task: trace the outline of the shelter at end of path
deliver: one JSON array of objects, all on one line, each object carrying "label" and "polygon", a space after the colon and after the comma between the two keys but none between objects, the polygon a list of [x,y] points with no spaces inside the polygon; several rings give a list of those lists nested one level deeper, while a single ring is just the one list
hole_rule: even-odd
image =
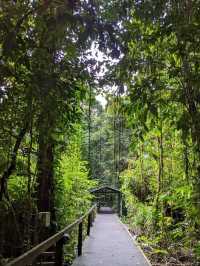
[{"label": "shelter at end of path", "polygon": [[99,211],[101,208],[102,207],[108,207],[112,208],[112,210],[117,212],[119,216],[121,216],[125,209],[125,208],[122,197],[122,192],[118,189],[108,186],[101,186],[103,187],[96,188],[91,190],[90,192],[95,196],[95,200],[97,204]]}]

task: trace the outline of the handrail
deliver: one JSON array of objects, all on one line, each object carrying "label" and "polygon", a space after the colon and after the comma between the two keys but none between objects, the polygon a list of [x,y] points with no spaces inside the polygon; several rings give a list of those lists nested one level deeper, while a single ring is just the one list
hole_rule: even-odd
[{"label": "handrail", "polygon": [[[87,233],[89,236],[90,229],[94,216],[90,217],[94,212],[96,208],[96,204],[95,204],[83,215],[78,219],[77,220],[60,231],[47,239],[20,256],[13,260],[4,266],[26,266],[30,264],[38,257],[52,246],[60,241],[64,237],[66,233],[70,232],[75,226],[82,224],[84,219],[88,216],[88,226]],[[82,251],[82,243],[78,243],[79,255],[81,255]],[[79,236],[81,233],[81,237],[83,232],[79,232]],[[82,237],[81,239],[82,242]]]}]

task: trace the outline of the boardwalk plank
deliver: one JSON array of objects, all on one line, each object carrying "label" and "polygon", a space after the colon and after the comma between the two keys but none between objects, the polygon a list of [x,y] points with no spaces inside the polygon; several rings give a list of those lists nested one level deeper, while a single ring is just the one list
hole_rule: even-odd
[{"label": "boardwalk plank", "polygon": [[142,253],[135,244],[115,214],[98,214],[95,223],[94,227],[92,228],[90,237],[84,242],[83,249],[83,256],[79,257],[74,261],[73,266],[148,266],[150,265]]}]

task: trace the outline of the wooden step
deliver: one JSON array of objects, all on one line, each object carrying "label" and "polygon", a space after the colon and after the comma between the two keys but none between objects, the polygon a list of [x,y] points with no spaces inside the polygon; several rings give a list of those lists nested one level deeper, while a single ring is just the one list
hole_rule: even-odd
[{"label": "wooden step", "polygon": [[54,262],[39,262],[35,265],[40,266],[54,266],[57,264]]},{"label": "wooden step", "polygon": [[52,257],[50,258],[55,257],[55,252],[53,251],[49,251],[47,252],[43,252],[41,255],[41,256],[46,257]]}]

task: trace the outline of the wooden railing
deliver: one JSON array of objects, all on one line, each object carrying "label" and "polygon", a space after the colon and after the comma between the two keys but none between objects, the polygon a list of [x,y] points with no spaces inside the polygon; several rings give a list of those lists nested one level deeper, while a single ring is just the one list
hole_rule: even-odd
[{"label": "wooden railing", "polygon": [[82,255],[83,232],[83,228],[84,220],[87,219],[87,235],[89,236],[90,232],[90,228],[92,225],[94,221],[96,209],[96,205],[94,205],[91,209],[77,220],[49,238],[44,241],[22,255],[5,265],[6,266],[29,266],[33,264],[36,259],[53,246],[55,246],[56,247],[55,252],[55,264],[53,265],[59,266],[63,266],[64,262],[63,246],[67,243],[69,239],[69,235],[68,233],[77,226],[78,226],[78,244],[77,248],[78,252],[78,256]]}]

